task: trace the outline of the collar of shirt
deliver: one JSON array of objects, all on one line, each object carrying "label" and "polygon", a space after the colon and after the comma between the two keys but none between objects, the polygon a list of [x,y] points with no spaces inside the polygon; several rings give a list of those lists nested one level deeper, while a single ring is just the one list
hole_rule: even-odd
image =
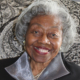
[{"label": "collar of shirt", "polygon": [[[14,63],[11,65],[5,68],[6,71],[14,78],[18,80],[34,80],[33,76],[29,62],[29,60],[28,55],[25,51],[20,58]],[[66,68],[64,64],[61,56],[61,52],[59,52],[57,56],[53,59],[43,72],[40,76],[38,80],[53,80],[61,77],[66,75],[70,73]]]}]

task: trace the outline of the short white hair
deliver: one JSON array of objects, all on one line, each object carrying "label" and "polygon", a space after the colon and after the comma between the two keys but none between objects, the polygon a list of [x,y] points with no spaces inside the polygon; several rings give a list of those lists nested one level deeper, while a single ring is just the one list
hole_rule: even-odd
[{"label": "short white hair", "polygon": [[24,45],[23,43],[25,39],[25,37],[24,37],[26,34],[27,30],[29,26],[28,25],[31,19],[36,16],[39,15],[55,15],[53,16],[57,15],[60,19],[62,23],[63,28],[62,32],[62,36],[63,40],[62,38],[61,52],[65,52],[68,51],[68,50],[72,45],[74,43],[74,39],[76,35],[76,25],[74,21],[70,15],[66,7],[62,5],[58,4],[59,3],[55,1],[57,0],[34,0],[36,1],[32,2],[33,3],[26,8],[25,9],[21,14],[18,19],[17,23],[16,24],[15,31],[16,37],[21,44]]}]

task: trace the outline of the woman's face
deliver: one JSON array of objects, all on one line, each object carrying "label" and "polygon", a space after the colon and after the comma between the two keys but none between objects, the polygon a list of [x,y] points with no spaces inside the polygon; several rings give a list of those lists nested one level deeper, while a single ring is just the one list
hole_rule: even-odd
[{"label": "woman's face", "polygon": [[30,21],[30,23],[29,28],[26,34],[26,45],[25,45],[27,53],[30,55],[31,59],[35,60],[37,62],[46,62],[53,59],[58,53],[60,49],[62,42],[62,26],[60,21],[58,17],[46,15],[41,16],[43,15],[39,15],[35,17]]}]

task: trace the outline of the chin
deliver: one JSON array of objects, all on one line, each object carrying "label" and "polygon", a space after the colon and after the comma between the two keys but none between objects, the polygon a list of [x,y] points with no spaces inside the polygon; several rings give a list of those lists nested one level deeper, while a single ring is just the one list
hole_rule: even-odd
[{"label": "chin", "polygon": [[50,60],[49,56],[48,58],[33,58],[33,60],[39,63],[44,63],[49,61]]}]

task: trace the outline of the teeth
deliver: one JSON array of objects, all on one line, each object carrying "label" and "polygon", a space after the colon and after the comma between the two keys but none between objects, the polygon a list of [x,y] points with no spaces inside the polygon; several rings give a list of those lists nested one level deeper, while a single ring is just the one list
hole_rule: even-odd
[{"label": "teeth", "polygon": [[39,50],[41,52],[48,52],[48,50],[46,50],[35,47],[35,49]]},{"label": "teeth", "polygon": [[38,50],[41,52],[48,52],[48,50],[40,49]]}]

